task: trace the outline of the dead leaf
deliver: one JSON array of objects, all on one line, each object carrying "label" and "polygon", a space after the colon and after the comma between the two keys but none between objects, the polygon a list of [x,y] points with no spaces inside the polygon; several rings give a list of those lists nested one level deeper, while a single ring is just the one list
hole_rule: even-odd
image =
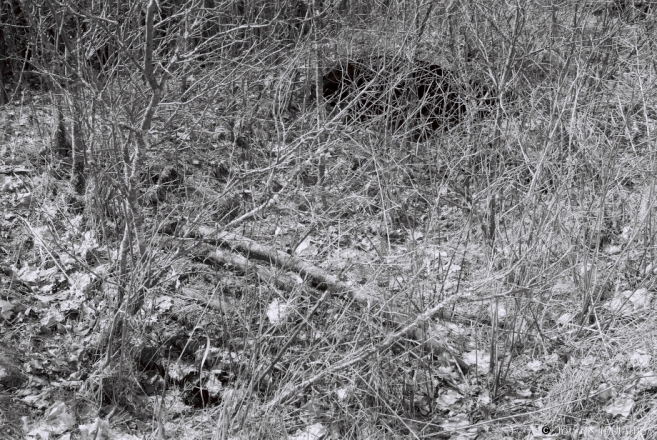
[{"label": "dead leaf", "polygon": [[275,298],[268,306],[266,314],[270,322],[274,325],[280,324],[285,321],[292,311],[292,307],[290,304],[282,302]]},{"label": "dead leaf", "polygon": [[605,411],[609,414],[613,416],[620,416],[623,418],[627,418],[630,414],[634,408],[635,402],[632,398],[625,396],[627,397],[620,397],[616,399],[609,405],[605,407]]},{"label": "dead leaf", "polygon": [[291,440],[319,440],[325,437],[327,433],[327,429],[320,423],[316,423],[307,427],[302,431],[297,431],[293,436],[287,437]]},{"label": "dead leaf", "polygon": [[15,307],[12,303],[8,301],[0,300],[0,316],[2,316],[2,318],[6,320],[10,320],[13,314],[13,311]]}]

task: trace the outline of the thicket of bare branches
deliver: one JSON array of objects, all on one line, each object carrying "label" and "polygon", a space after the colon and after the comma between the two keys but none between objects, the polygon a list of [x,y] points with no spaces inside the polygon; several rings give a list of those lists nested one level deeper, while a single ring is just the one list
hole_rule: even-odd
[{"label": "thicket of bare branches", "polygon": [[[77,393],[96,396],[96,402],[149,411],[158,420],[157,435],[209,430],[214,437],[280,438],[319,424],[331,438],[416,437],[514,429],[507,420],[529,420],[522,429],[541,423],[582,428],[622,413],[602,398],[597,414],[587,401],[628,378],[585,375],[571,359],[585,357],[601,339],[653,333],[641,321],[629,332],[618,308],[620,293],[653,290],[654,97],[654,13],[649,2],[574,2],[547,4],[530,0],[507,1],[195,0],[104,1],[10,0],[0,8],[0,104],[25,103],[48,110],[41,152],[25,152],[50,179],[35,180],[36,194],[53,202],[25,214],[23,222],[45,251],[34,253],[32,264],[60,268],[74,285],[72,273],[83,273],[93,280],[70,328],[85,326],[85,378]],[[391,128],[388,116],[407,117],[407,108],[392,99],[418,62],[444,67],[459,94],[470,98],[463,119],[426,137],[415,136],[403,121]],[[385,110],[366,115],[359,90],[334,109],[324,105],[323,74],[349,59],[392,73],[375,89]],[[189,405],[205,407],[215,420],[209,427],[170,426],[172,387],[189,383]],[[493,107],[482,113],[473,85],[484,85],[493,95]],[[149,394],[141,377],[148,370],[164,375]],[[655,411],[648,409],[627,423],[648,428]],[[639,402],[641,397],[623,388],[614,396]],[[177,362],[191,357],[184,375]],[[526,366],[539,361],[543,367],[529,373]],[[149,401],[139,399],[140,393],[157,395]]]}]

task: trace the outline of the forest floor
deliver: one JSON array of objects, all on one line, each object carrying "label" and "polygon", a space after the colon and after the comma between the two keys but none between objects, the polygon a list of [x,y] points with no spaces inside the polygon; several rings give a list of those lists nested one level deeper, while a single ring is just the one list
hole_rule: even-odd
[{"label": "forest floor", "polygon": [[[140,193],[149,258],[133,261],[129,292],[142,295],[142,305],[134,315],[122,312],[117,267],[123,227],[120,199],[104,175],[90,175],[86,199],[79,198],[64,175],[71,163],[50,153],[55,123],[51,103],[27,93],[22,99],[0,108],[0,205],[0,417],[4,438],[47,439],[275,438],[304,439],[388,438],[653,438],[657,425],[653,297],[657,275],[654,257],[655,158],[646,135],[654,123],[638,118],[625,141],[606,140],[603,127],[579,132],[578,149],[567,158],[540,142],[551,129],[548,114],[524,122],[510,117],[499,127],[505,142],[487,145],[495,120],[456,129],[427,142],[408,143],[370,130],[335,129],[322,144],[305,143],[301,136],[289,144],[275,142],[256,127],[244,138],[218,120],[204,119],[206,131],[181,128],[149,155]],[[120,316],[128,316],[120,333],[113,330]],[[149,284],[145,274],[155,274],[158,282]]]}]

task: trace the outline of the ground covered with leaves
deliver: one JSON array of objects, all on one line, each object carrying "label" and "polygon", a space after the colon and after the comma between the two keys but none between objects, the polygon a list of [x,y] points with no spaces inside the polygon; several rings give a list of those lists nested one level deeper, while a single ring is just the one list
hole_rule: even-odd
[{"label": "ground covered with leaves", "polygon": [[[139,238],[123,234],[130,219],[119,145],[132,145],[115,131],[130,123],[129,114],[117,116],[122,92],[148,103],[146,96],[117,81],[89,115],[91,135],[84,194],[68,178],[72,160],[55,152],[59,112],[54,95],[33,89],[17,95],[0,110],[0,426],[6,439],[155,439],[536,438],[653,438],[657,424],[653,300],[657,279],[654,250],[656,96],[650,21],[630,23],[591,12],[558,46],[569,56],[537,57],[531,49],[543,24],[536,15],[516,37],[525,62],[514,72],[514,96],[483,117],[472,110],[455,126],[420,140],[389,131],[374,118],[345,120],[309,99],[309,90],[290,78],[310,44],[293,56],[200,68],[172,81],[165,97],[194,96],[186,101],[167,100],[156,110],[136,196],[143,215]],[[598,40],[600,27],[614,31],[613,38]],[[427,44],[441,44],[438,27]],[[280,107],[283,94],[295,105]],[[577,14],[563,10],[564,23]],[[376,35],[358,35],[370,43]],[[241,85],[231,79],[237,70]]]}]

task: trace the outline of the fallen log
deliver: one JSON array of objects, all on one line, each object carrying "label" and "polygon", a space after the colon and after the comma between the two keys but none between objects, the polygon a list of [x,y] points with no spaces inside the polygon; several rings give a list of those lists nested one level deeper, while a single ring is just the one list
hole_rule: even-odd
[{"label": "fallen log", "polygon": [[265,262],[281,269],[296,273],[304,279],[310,281],[312,287],[322,290],[328,290],[332,293],[341,296],[347,295],[359,302],[365,303],[374,292],[369,291],[366,287],[353,283],[340,281],[337,277],[328,273],[322,269],[303,260],[286,253],[258,243],[251,239],[231,233],[222,231],[217,231],[211,228],[200,227],[199,232],[204,242],[236,251],[243,255],[248,259],[253,259]]},{"label": "fallen log", "polygon": [[[326,291],[337,297],[351,299],[358,305],[370,310],[377,310],[386,322],[394,328],[393,332],[385,336],[379,344],[364,348],[356,355],[342,363],[335,365],[294,387],[294,392],[288,390],[275,398],[269,407],[287,400],[303,389],[314,384],[328,374],[336,373],[387,349],[406,339],[416,341],[423,350],[450,363],[464,374],[468,372],[469,366],[455,354],[448,341],[440,340],[434,336],[430,328],[431,322],[442,310],[459,300],[469,297],[470,293],[451,296],[435,306],[416,316],[385,309],[383,306],[378,310],[374,307],[382,296],[365,285],[340,281],[337,277],[310,263],[268,246],[262,245],[249,238],[235,234],[201,227],[199,231],[202,242],[193,247],[193,258],[197,261],[234,270],[243,273],[254,273],[262,282],[270,282],[282,290],[291,291],[300,284],[293,277],[270,269],[261,265],[254,265],[251,260],[264,262],[274,267],[298,274],[303,279],[310,282],[311,288]],[[221,310],[225,306],[208,298],[205,302],[209,307]],[[188,244],[191,239],[179,239]],[[218,247],[232,250],[226,253]]]}]

